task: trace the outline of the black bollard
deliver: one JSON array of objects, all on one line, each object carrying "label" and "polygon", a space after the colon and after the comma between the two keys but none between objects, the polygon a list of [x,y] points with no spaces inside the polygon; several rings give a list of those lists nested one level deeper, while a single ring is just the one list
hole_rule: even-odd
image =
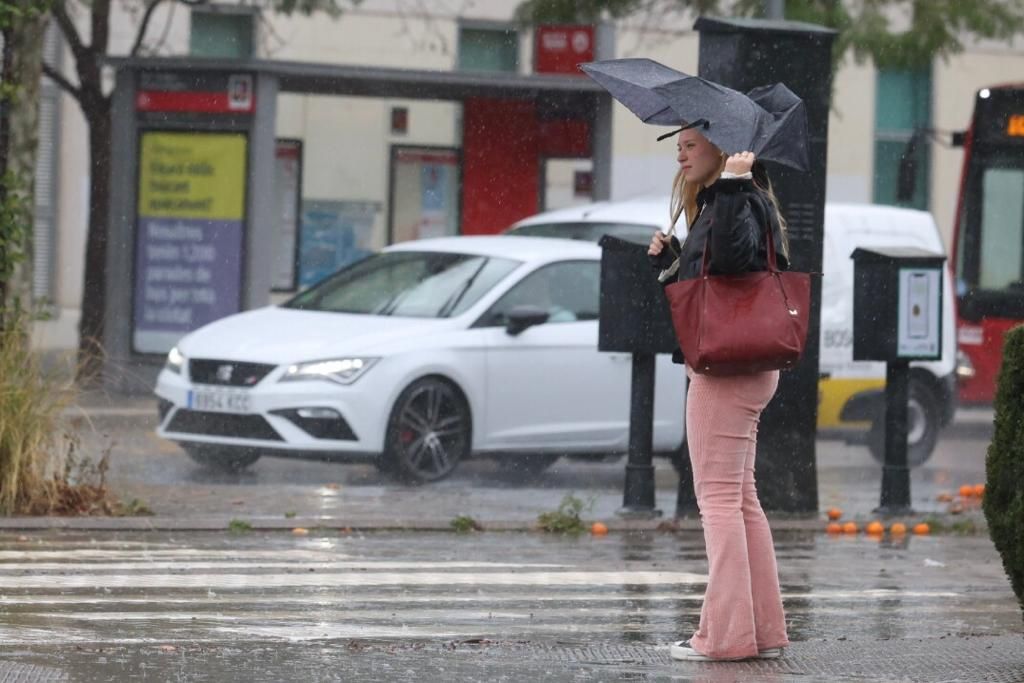
[{"label": "black bollard", "polygon": [[653,460],[653,428],[655,369],[655,355],[650,353],[638,352],[632,354],[631,398],[628,458],[625,477],[623,507],[616,513],[623,517],[646,518],[661,516],[661,511],[655,508],[655,484]]},{"label": "black bollard", "polygon": [[678,457],[677,470],[679,476],[675,516],[677,518],[685,518],[698,516],[699,511],[694,486],[692,464],[689,458],[689,452],[685,441]]},{"label": "black bollard", "polygon": [[911,507],[907,439],[907,425],[909,390],[909,362],[900,360],[888,362],[886,371],[884,459],[880,505],[874,512],[884,515],[902,515],[914,513]]}]

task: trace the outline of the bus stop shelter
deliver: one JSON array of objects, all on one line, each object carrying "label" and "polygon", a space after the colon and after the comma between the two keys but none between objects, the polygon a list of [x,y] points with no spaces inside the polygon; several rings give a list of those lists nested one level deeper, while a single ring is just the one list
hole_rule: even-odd
[{"label": "bus stop shelter", "polygon": [[[110,60],[117,73],[113,97],[112,190],[108,248],[104,375],[108,389],[118,393],[149,393],[167,353],[181,336],[215,319],[270,303],[276,224],[274,201],[277,104],[279,94],[416,99],[454,102],[463,105],[460,233],[494,233],[537,206],[536,164],[546,154],[592,158],[592,198],[609,199],[611,170],[611,98],[595,82],[579,76],[408,70],[294,62],[141,58]],[[605,53],[599,33],[596,57]],[[517,159],[521,168],[509,167],[509,159]],[[503,196],[492,190],[501,185]]]}]

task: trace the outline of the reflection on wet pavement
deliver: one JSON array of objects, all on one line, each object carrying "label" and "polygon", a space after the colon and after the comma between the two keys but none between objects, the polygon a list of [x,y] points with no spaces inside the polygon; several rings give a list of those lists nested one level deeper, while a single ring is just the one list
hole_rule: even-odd
[{"label": "reflection on wet pavement", "polygon": [[[302,538],[284,534],[61,534],[50,532],[23,538],[0,534],[0,636],[8,655],[60,654],[55,661],[76,661],[76,677],[105,670],[89,652],[125,652],[125,663],[154,648],[202,657],[234,648],[249,652],[278,642],[291,656],[300,656],[294,645],[342,647],[349,653],[388,646],[404,648],[470,643],[497,648],[552,644],[570,648],[659,648],[690,633],[697,623],[707,574],[700,534],[639,533],[577,538],[515,533],[451,534],[340,534],[323,531]],[[1021,632],[1021,616],[997,557],[987,538],[909,538],[897,543],[859,538],[832,538],[818,534],[786,533],[777,537],[781,579],[794,652],[835,642],[868,643],[961,637],[1001,637]]]}]

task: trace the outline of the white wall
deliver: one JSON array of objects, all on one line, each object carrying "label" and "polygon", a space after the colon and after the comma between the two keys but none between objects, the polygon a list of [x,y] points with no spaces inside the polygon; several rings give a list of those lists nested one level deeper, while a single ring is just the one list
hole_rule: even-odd
[{"label": "white wall", "polygon": [[[613,107],[613,137],[612,198],[617,200],[647,194],[668,195],[677,169],[675,139],[671,138],[658,142],[656,137],[672,128],[644,124],[624,108],[617,105]],[[699,41],[698,34],[687,28],[673,30],[636,27],[618,31],[616,38],[616,53],[619,58],[645,56],[687,73],[697,74]],[[686,26],[692,25],[692,21],[687,21]]]},{"label": "white wall", "polygon": [[863,203],[872,201],[872,190],[875,113],[875,70],[872,66],[856,64],[853,59],[847,59],[834,76],[832,102],[829,124],[826,197],[826,201]]}]

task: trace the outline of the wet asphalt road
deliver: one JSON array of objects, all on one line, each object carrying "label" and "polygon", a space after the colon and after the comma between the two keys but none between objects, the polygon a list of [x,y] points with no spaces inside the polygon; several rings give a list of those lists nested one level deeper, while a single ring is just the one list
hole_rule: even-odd
[{"label": "wet asphalt road", "polygon": [[[462,462],[450,478],[425,486],[398,485],[368,464],[338,464],[265,457],[240,474],[218,473],[195,464],[174,444],[155,437],[155,418],[146,412],[129,416],[95,415],[82,427],[84,454],[110,453],[109,482],[123,500],[140,499],[159,515],[182,516],[218,515],[279,517],[285,515],[336,517],[363,523],[388,517],[411,518],[427,515],[441,520],[468,513],[478,520],[532,520],[541,512],[553,509],[567,493],[591,502],[590,515],[595,518],[610,518],[621,505],[625,458],[596,463],[562,459],[539,477],[530,478],[486,460]],[[961,484],[984,482],[984,458],[991,431],[982,414],[971,414],[944,432],[932,459],[911,473],[912,504],[920,513],[941,512],[947,507],[935,501],[938,492],[955,491]],[[881,469],[864,447],[819,439],[817,446],[820,509],[838,505],[851,516],[867,518],[880,499]],[[678,479],[667,459],[656,458],[656,504],[668,517],[674,513]]]},{"label": "wet asphalt road", "polygon": [[[985,535],[882,539],[793,532],[777,533],[780,571],[793,646],[782,661],[708,665],[671,662],[666,644],[689,634],[697,623],[707,570],[700,533],[614,533],[608,537],[564,537],[533,533],[363,533],[325,528],[298,535],[282,532],[69,532],[0,530],[0,681],[462,681],[680,680],[685,681],[983,681],[1024,683],[1024,644],[1021,615],[993,547]],[[538,479],[525,480],[488,462],[466,462],[448,480],[421,487],[395,485],[369,465],[343,465],[264,458],[242,475],[217,474],[195,465],[179,449],[154,437],[151,417],[96,417],[84,440],[85,452],[110,451],[110,484],[123,499],[139,497],[164,518],[288,519],[291,514],[335,521],[333,526],[370,526],[393,518],[449,520],[456,515],[531,523],[570,492],[590,502],[586,519],[613,518],[622,501],[623,460],[601,463],[560,462]],[[946,432],[932,461],[912,473],[914,505],[922,513],[942,510],[935,493],[983,480],[988,429],[976,421]],[[880,470],[863,447],[818,442],[820,506],[840,505],[851,516],[869,517],[878,500]],[[657,461],[658,506],[671,516],[678,479],[666,461]]]},{"label": "wet asphalt road", "polygon": [[323,531],[300,537],[285,533],[34,533],[22,536],[0,531],[0,680],[319,681],[484,681],[673,680],[696,681],[1024,681],[1024,639],[1020,612],[992,546],[985,537],[912,537],[897,541],[788,532],[777,536],[779,566],[792,646],[781,661],[707,665],[670,661],[666,646],[696,628],[706,576],[702,539],[698,534],[639,533],[577,538],[528,533],[340,533]]}]

